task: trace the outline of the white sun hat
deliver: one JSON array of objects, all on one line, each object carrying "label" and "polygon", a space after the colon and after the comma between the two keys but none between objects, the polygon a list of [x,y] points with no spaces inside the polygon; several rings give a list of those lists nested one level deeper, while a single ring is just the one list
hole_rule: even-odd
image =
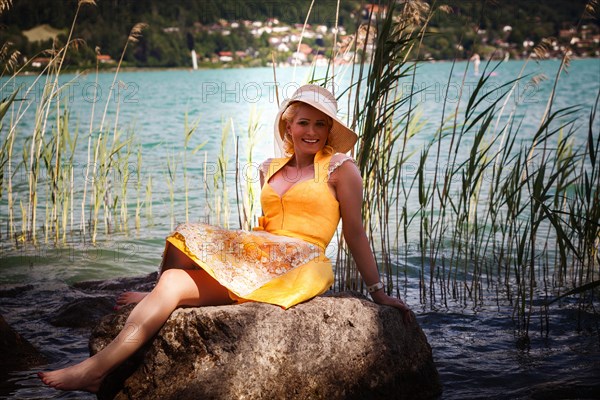
[{"label": "white sun hat", "polygon": [[281,156],[284,153],[283,140],[286,129],[286,121],[282,120],[282,115],[289,105],[295,102],[301,102],[309,105],[317,109],[333,119],[333,124],[326,142],[337,152],[346,153],[352,149],[358,138],[357,134],[346,126],[337,116],[338,107],[337,102],[333,94],[326,89],[320,86],[312,84],[308,84],[302,86],[295,91],[293,95],[282,103],[275,120],[275,137],[276,151],[278,150]]}]

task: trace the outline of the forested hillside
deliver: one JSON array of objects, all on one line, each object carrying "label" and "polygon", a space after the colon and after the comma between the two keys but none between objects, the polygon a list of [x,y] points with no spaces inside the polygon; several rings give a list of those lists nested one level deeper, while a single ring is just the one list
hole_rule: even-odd
[{"label": "forested hillside", "polygon": [[[265,1],[219,0],[96,0],[96,5],[82,5],[73,36],[85,40],[86,46],[81,46],[78,52],[69,52],[68,65],[85,66],[95,65],[97,46],[102,54],[118,59],[132,27],[140,21],[148,24],[139,43],[129,49],[125,56],[125,65],[159,67],[190,66],[189,52],[193,48],[199,55],[199,59],[209,62],[223,52],[239,53],[235,61],[252,65],[262,65],[268,61],[274,45],[270,33],[251,34],[252,22],[265,23],[278,20],[279,26],[302,24],[306,17],[311,0],[271,0]],[[599,44],[593,40],[598,34],[598,19],[586,18],[577,30],[578,22],[585,8],[586,0],[553,0],[545,1],[511,0],[476,1],[448,0],[443,3],[451,6],[451,13],[436,12],[429,25],[431,34],[425,41],[419,57],[425,59],[465,58],[475,51],[485,56],[500,48],[502,53],[518,58],[528,51],[527,43],[538,43],[542,38],[555,37],[557,45],[569,43],[574,35],[583,39],[576,55],[596,56]],[[77,8],[78,0],[13,0],[11,8],[0,16],[0,21],[4,26],[0,34],[1,43],[8,41],[24,55],[30,58],[53,46],[52,40],[29,41],[22,32],[46,24],[53,28],[61,29],[66,34],[58,36],[59,44],[65,40]],[[342,0],[338,23],[351,34],[364,19],[365,2]],[[335,22],[337,0],[315,1],[309,22],[315,26],[326,26],[331,29]],[[332,36],[325,34],[305,39],[315,53],[332,46]],[[292,50],[278,49],[280,61],[291,55]],[[230,24],[235,21],[246,21],[246,24]],[[442,3],[435,1],[435,8]]]},{"label": "forested hillside", "polygon": [[[126,55],[126,60],[139,65],[174,66],[189,64],[189,50],[198,45],[208,54],[226,50],[244,50],[233,46],[256,46],[265,44],[254,40],[248,42],[248,35],[243,28],[226,38],[204,34],[199,24],[209,26],[219,21],[253,20],[264,21],[274,17],[287,24],[303,23],[310,4],[309,0],[299,0],[292,2],[286,0],[252,1],[230,0],[97,0],[95,6],[82,5],[74,36],[83,38],[89,47],[73,57],[72,63],[94,58],[93,49],[99,45],[102,53],[117,57],[120,53],[131,28],[140,21],[149,25],[140,44]],[[14,0],[12,7],[1,16],[0,20],[6,27],[2,34],[4,40],[9,40],[24,54],[32,56],[41,50],[51,48],[51,41],[28,43],[21,31],[43,24],[67,30],[71,24],[77,8],[77,0]],[[333,26],[336,13],[336,1],[327,0],[316,2],[309,22]],[[349,14],[358,9],[358,1],[342,1],[339,22],[351,26]],[[177,27],[177,32],[164,32],[169,27]]]},{"label": "forested hillside", "polygon": [[[523,44],[527,42],[537,45],[544,38],[555,40],[559,51],[552,55],[560,56],[560,45],[567,45],[574,36],[586,41],[586,46],[574,47],[575,55],[586,56],[598,56],[599,42],[593,43],[592,35],[598,37],[599,7],[592,13],[583,13],[589,0],[446,0],[442,3],[451,6],[453,10],[452,14],[438,13],[432,20],[430,26],[431,36],[426,40],[424,52],[430,52],[435,59],[447,59],[456,56],[467,56],[471,50],[487,55],[499,48],[501,52],[509,53],[513,57],[525,56],[531,49]],[[453,44],[460,43],[465,51],[456,53]]]}]

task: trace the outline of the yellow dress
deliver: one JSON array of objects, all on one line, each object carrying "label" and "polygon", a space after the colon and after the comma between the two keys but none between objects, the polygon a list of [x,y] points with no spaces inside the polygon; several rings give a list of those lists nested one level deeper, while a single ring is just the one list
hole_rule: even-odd
[{"label": "yellow dress", "polygon": [[288,162],[290,158],[270,159],[265,174],[265,179],[260,198],[264,216],[259,218],[259,226],[252,231],[231,230],[200,223],[187,223],[179,225],[166,240],[189,257],[229,291],[231,298],[239,302],[256,301],[274,304],[287,308],[323,293],[332,285],[334,279],[331,262],[325,255],[325,249],[335,232],[340,219],[339,204],[331,192],[327,182],[331,172],[344,161],[352,159],[345,156],[332,165],[331,156],[320,151],[314,157],[315,178],[296,183],[281,196],[268,183],[269,179]]}]

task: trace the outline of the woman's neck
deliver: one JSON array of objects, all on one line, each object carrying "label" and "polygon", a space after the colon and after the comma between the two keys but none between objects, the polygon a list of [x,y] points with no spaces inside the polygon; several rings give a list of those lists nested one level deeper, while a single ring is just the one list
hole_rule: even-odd
[{"label": "woman's neck", "polygon": [[314,164],[315,154],[306,154],[302,155],[294,154],[291,161],[291,164],[298,169],[301,169],[306,168],[313,165]]}]

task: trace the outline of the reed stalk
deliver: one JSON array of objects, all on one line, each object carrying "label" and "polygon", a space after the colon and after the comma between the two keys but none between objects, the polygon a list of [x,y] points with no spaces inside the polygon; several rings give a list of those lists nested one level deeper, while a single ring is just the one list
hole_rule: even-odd
[{"label": "reed stalk", "polygon": [[152,175],[149,175],[146,185],[145,192],[145,215],[149,225],[153,225],[153,207],[152,196],[153,190]]},{"label": "reed stalk", "polygon": [[[1,201],[4,185],[4,168],[7,167],[7,197],[8,219],[8,237],[11,238],[15,235],[14,228],[14,219],[13,208],[14,204],[12,179],[13,173],[12,166],[14,143],[16,135],[16,128],[12,117],[11,119],[10,127],[6,138],[0,150],[0,199]],[[0,124],[4,119],[5,115],[13,103],[20,89],[16,89],[9,98],[3,101],[0,106]]]},{"label": "reed stalk", "polygon": [[[260,114],[253,105],[251,109],[248,121],[246,149],[246,158],[245,165],[242,166],[239,161],[238,141],[236,137],[236,193],[238,208],[238,216],[240,229],[250,230],[255,219],[255,206],[256,196],[254,188],[258,174],[256,166],[254,163],[253,156],[254,151],[260,131]],[[240,169],[242,173],[240,177]]]},{"label": "reed stalk", "polygon": [[[142,34],[142,31],[147,28],[148,25],[145,23],[136,23],[132,28],[126,41],[114,74],[112,83],[108,94],[106,103],[100,125],[99,130],[102,131],[104,127],[107,113],[111,98],[114,90],[120,88],[116,84],[119,72],[125,55],[128,47],[130,43],[137,43]],[[116,93],[120,93],[119,89]],[[116,126],[116,120],[115,122],[115,128]],[[116,133],[116,127],[115,129],[115,135]]]},{"label": "reed stalk", "polygon": [[139,231],[141,227],[141,216],[140,216],[142,205],[143,207],[143,201],[140,200],[142,183],[142,177],[141,173],[142,169],[142,153],[141,146],[138,145],[137,153],[136,176],[136,199],[135,218],[134,216],[135,224],[135,228]]},{"label": "reed stalk", "polygon": [[228,195],[227,179],[229,158],[228,153],[228,140],[230,135],[235,138],[235,134],[233,125],[233,121],[230,119],[223,125],[216,170],[213,177],[214,199],[215,208],[213,212],[216,217],[216,224],[224,227],[228,229],[229,225],[230,209]]},{"label": "reed stalk", "polygon": [[128,231],[128,201],[127,197],[128,191],[128,187],[131,176],[130,163],[130,158],[133,152],[132,148],[133,146],[133,134],[132,132],[130,138],[124,148],[126,152],[120,158],[121,152],[118,152],[119,157],[116,165],[119,178],[118,181],[119,182],[121,191],[120,196],[120,230],[126,232]]},{"label": "reed stalk", "polygon": [[[193,134],[198,128],[200,123],[200,118],[195,119],[190,126],[188,120],[188,114],[186,113],[184,117],[184,139],[183,162],[183,173],[184,187],[185,209],[185,221],[188,222],[189,220],[189,193],[187,170],[187,163],[188,147]],[[205,141],[195,147],[192,151],[192,155],[194,155],[205,146],[207,142]]]},{"label": "reed stalk", "polygon": [[175,193],[177,170],[177,158],[175,155],[171,155],[167,154],[167,171],[166,176],[167,186],[169,191],[170,219],[170,231],[174,230],[175,224],[175,211],[174,207],[175,199]]}]

